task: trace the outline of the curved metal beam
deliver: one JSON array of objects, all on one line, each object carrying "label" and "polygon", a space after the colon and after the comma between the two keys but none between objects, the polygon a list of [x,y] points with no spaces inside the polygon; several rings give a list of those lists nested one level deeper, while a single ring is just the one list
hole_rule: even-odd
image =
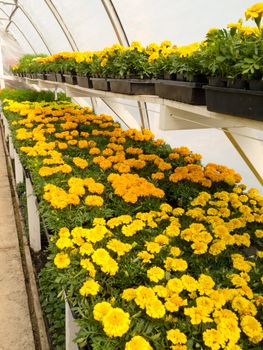
[{"label": "curved metal beam", "polygon": [[[12,23],[18,30],[24,38],[31,48],[34,53],[37,54],[37,53],[32,45],[24,33],[20,28],[15,22],[13,19],[12,21],[9,22]],[[0,7],[0,11],[2,11],[7,17],[5,20],[9,20],[8,18],[9,15],[1,8]],[[16,38],[15,40],[17,41]]]},{"label": "curved metal beam", "polygon": [[111,0],[101,0],[104,7],[112,25],[116,35],[120,44],[124,46],[129,46],[129,41],[123,26],[116,10]]},{"label": "curved metal beam", "polygon": [[[129,46],[129,41],[121,21],[119,17],[116,9],[112,1],[113,0],[101,0],[103,5],[110,20],[116,35],[120,44],[124,46]],[[137,101],[140,116],[141,122],[141,128],[150,127],[149,122],[147,107],[146,103],[140,102],[142,101]]]},{"label": "curved metal beam", "polygon": [[12,24],[14,25],[26,41],[31,48],[34,53],[34,54],[38,54],[37,53],[31,43],[27,38],[25,34],[24,33],[16,23],[12,20],[11,23]]},{"label": "curved metal beam", "polygon": [[35,23],[32,18],[24,8],[19,4],[18,6],[19,8],[23,13],[29,21],[41,39],[43,43],[51,56],[52,54],[52,53],[45,39]]},{"label": "curved metal beam", "polygon": [[11,13],[9,17],[9,22],[6,27],[5,30],[6,32],[8,29],[8,28],[10,25],[12,21],[12,17],[13,17],[18,8],[18,7],[16,4],[15,6]]},{"label": "curved metal beam", "polygon": [[44,0],[46,4],[50,10],[60,27],[64,34],[73,51],[79,51],[78,47],[71,33],[63,20],[63,19],[56,7],[53,3],[52,0]]}]

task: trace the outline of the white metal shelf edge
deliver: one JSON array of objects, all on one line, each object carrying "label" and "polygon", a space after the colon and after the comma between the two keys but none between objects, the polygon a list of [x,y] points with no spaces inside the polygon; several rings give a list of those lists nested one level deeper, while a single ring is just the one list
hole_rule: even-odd
[{"label": "white metal shelf edge", "polygon": [[208,111],[206,106],[202,106],[192,105],[166,99],[153,95],[129,95],[79,87],[78,85],[74,85],[37,79],[22,78],[6,76],[0,76],[0,79],[9,80],[15,80],[29,84],[33,84],[38,86],[41,88],[62,88],[69,97],[97,97],[105,99],[114,99],[119,98],[128,100],[141,101],[147,103],[158,104],[163,107],[161,109],[160,128],[167,130],[191,129],[202,128],[241,128],[246,127],[261,130],[263,130],[263,122],[243,117],[234,116]]}]

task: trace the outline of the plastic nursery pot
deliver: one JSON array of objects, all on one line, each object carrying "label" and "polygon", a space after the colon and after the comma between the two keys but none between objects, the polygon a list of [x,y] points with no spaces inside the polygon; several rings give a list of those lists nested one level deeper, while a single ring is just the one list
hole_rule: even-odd
[{"label": "plastic nursery pot", "polygon": [[47,76],[47,80],[52,81],[57,81],[56,74],[57,73],[47,73],[46,76]]},{"label": "plastic nursery pot", "polygon": [[248,81],[248,86],[249,90],[258,91],[263,91],[263,80],[255,80],[253,79]]},{"label": "plastic nursery pot", "polygon": [[101,90],[106,91],[110,91],[110,84],[108,80],[109,79],[103,78],[91,78],[92,83],[93,85],[93,89]]},{"label": "plastic nursery pot", "polygon": [[65,83],[67,83],[73,85],[77,85],[77,77],[76,75],[68,74],[64,74],[65,79]]},{"label": "plastic nursery pot", "polygon": [[108,79],[110,83],[110,88],[112,92],[127,94],[132,95],[155,95],[155,82],[151,80],[137,79]]},{"label": "plastic nursery pot", "polygon": [[249,118],[263,121],[263,91],[256,91],[241,89],[234,89],[215,87],[209,86],[205,86],[206,98],[207,109],[210,111]]},{"label": "plastic nursery pot", "polygon": [[174,100],[180,102],[197,105],[206,105],[205,96],[205,92],[202,87],[202,84],[198,83],[190,82],[161,80],[157,80],[155,84],[155,91],[157,96],[164,98]]},{"label": "plastic nursery pot", "polygon": [[241,79],[236,79],[228,78],[227,81],[227,86],[228,88],[241,89],[246,89],[248,86],[247,82],[245,80]]},{"label": "plastic nursery pot", "polygon": [[207,84],[208,80],[206,75],[202,74],[186,74],[184,75],[187,82],[194,82],[202,84]]},{"label": "plastic nursery pot", "polygon": [[45,80],[47,80],[47,75],[44,73],[38,73],[37,75],[38,79]]},{"label": "plastic nursery pot", "polygon": [[65,78],[63,73],[56,73],[56,77],[58,82],[60,82],[64,83],[65,82]]},{"label": "plastic nursery pot", "polygon": [[93,88],[93,85],[91,80],[90,77],[78,75],[77,78],[78,85],[81,87],[88,88]]},{"label": "plastic nursery pot", "polygon": [[162,77],[159,77],[159,79],[168,80],[177,80],[177,74],[175,73],[164,73],[163,75],[163,79]]},{"label": "plastic nursery pot", "polygon": [[217,77],[209,77],[208,80],[208,85],[211,86],[222,87],[226,87],[226,80],[225,78]]}]

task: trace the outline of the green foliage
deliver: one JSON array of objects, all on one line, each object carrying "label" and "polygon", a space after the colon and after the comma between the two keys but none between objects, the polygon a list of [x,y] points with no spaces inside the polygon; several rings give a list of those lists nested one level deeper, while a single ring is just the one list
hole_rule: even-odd
[{"label": "green foliage", "polygon": [[[50,102],[55,100],[55,96],[54,92],[50,91],[37,91],[29,89],[11,89],[5,88],[7,89],[2,89],[0,92],[0,98],[3,102],[4,99],[11,99],[18,102],[27,101],[36,102],[45,101]],[[71,99],[61,92],[59,92],[58,95],[58,101],[70,101]]]},{"label": "green foliage", "polygon": [[50,260],[46,265],[41,271],[38,277],[39,281],[40,299],[41,305],[48,321],[49,331],[51,338],[52,344],[55,350],[65,350],[65,326],[64,322],[65,316],[65,309],[63,293],[63,287],[57,277],[57,274],[53,264]]}]

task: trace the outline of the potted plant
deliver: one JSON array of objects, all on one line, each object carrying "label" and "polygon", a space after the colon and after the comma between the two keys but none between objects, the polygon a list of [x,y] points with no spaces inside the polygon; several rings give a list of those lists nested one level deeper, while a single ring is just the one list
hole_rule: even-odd
[{"label": "potted plant", "polygon": [[202,65],[200,63],[201,47],[199,43],[194,43],[190,45],[179,47],[170,55],[164,59],[161,57],[160,61],[163,61],[163,66],[164,78],[168,74],[173,80],[165,80],[160,79],[156,81],[156,93],[161,97],[179,101],[185,103],[202,105],[205,104],[205,94],[202,88],[202,86],[206,81]]},{"label": "potted plant", "polygon": [[127,94],[137,95],[142,94],[146,94],[155,95],[155,84],[151,79],[153,76],[153,66],[151,62],[150,56],[146,49],[138,42],[132,42],[130,47],[119,50],[116,53],[113,60],[108,60],[107,65],[111,78],[109,79],[111,91]]},{"label": "potted plant", "polygon": [[79,52],[75,54],[76,67],[77,79],[78,85],[82,87],[91,88],[93,87],[91,79],[91,63],[93,59],[93,52]]},{"label": "potted plant", "polygon": [[263,61],[262,57],[263,49],[263,32],[260,24],[263,13],[263,3],[259,3],[246,10],[246,19],[253,18],[256,24],[255,27],[243,26],[242,20],[235,24],[228,25],[228,29],[219,30],[210,37],[204,50],[202,62],[213,75],[220,73],[225,79],[228,78],[227,87],[223,86],[212,86],[211,80],[205,88],[207,105],[208,110],[233,115],[242,116],[253,119],[262,120],[263,110],[262,98],[263,99],[262,83]]}]

